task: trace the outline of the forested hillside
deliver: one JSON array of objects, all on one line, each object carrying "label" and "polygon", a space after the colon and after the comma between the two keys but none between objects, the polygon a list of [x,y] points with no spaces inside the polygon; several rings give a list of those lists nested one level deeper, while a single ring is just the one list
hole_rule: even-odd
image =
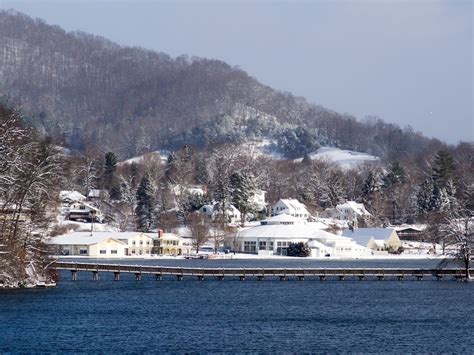
[{"label": "forested hillside", "polygon": [[282,152],[291,157],[307,153],[321,145],[328,145],[370,153],[386,160],[394,160],[440,148],[443,144],[437,140],[429,139],[409,129],[403,129],[376,118],[368,118],[361,122],[348,115],[343,115],[305,101],[288,93],[283,93],[262,84],[243,71],[221,61],[183,56],[172,58],[166,54],[139,48],[123,47],[106,39],[80,32],[67,33],[60,28],[18,13],[0,11],[0,95],[12,105],[21,107],[31,125],[52,136],[60,143],[79,151],[96,146],[103,151],[115,151],[122,159],[161,148],[175,149],[183,144],[210,145],[231,139],[235,143],[253,137],[268,137],[277,142]]}]

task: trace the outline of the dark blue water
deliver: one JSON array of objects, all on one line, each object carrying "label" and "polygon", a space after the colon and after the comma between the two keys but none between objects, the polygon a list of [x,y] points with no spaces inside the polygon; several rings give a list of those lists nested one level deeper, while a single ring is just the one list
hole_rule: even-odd
[{"label": "dark blue water", "polygon": [[[145,276],[141,282],[135,282],[133,275],[122,275],[121,282],[112,282],[112,275],[102,274],[99,282],[92,282],[90,274],[80,273],[78,282],[71,282],[69,273],[63,273],[61,281],[56,289],[0,291],[0,352],[165,352],[327,352],[392,352],[396,353],[417,352],[443,352],[472,354],[474,347],[474,284],[451,281],[307,281],[249,280],[242,282],[231,279],[220,281],[210,279],[200,282],[192,278],[179,282],[171,278],[160,281]],[[213,261],[213,266],[258,267],[281,266],[272,261]],[[371,266],[382,261],[325,263],[327,267]],[[430,261],[416,262],[391,262],[385,267],[394,266],[431,267]],[[200,263],[211,266],[207,261],[163,261],[159,264],[186,265]],[[288,261],[282,260],[277,263],[287,265]]]}]

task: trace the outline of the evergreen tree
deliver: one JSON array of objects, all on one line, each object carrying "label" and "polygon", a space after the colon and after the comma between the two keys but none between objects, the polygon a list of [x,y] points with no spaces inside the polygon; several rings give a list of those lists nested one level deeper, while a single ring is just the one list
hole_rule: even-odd
[{"label": "evergreen tree", "polygon": [[448,180],[454,179],[455,167],[454,161],[452,157],[449,152],[440,150],[435,157],[434,162],[432,169],[432,177],[435,184],[440,187],[445,187]]},{"label": "evergreen tree", "polygon": [[120,199],[120,187],[115,176],[115,173],[117,165],[117,156],[112,152],[107,152],[105,155],[105,159],[103,179],[104,185],[103,187],[108,191],[111,198],[112,199],[116,200]]},{"label": "evergreen tree", "polygon": [[230,182],[232,190],[232,202],[237,209],[241,212],[241,222],[243,226],[245,219],[247,214],[253,210],[253,206],[250,200],[255,192],[256,188],[256,183],[253,174],[245,172],[237,172],[232,174],[230,178]]},{"label": "evergreen tree", "polygon": [[138,187],[137,192],[137,205],[135,211],[137,218],[137,227],[139,231],[148,232],[154,226],[155,218],[155,203],[154,190],[149,175],[145,174],[142,179]]},{"label": "evergreen tree", "polygon": [[426,213],[432,210],[433,202],[433,189],[434,187],[432,178],[426,178],[419,187],[417,195],[417,208],[419,213],[422,214]]},{"label": "evergreen tree", "polygon": [[365,180],[364,184],[362,188],[362,192],[361,197],[364,204],[370,205],[373,198],[374,194],[380,191],[380,185],[381,185],[377,175],[374,171],[370,171]]},{"label": "evergreen tree", "polygon": [[383,187],[385,188],[389,188],[395,185],[400,185],[405,183],[406,179],[406,175],[405,171],[401,165],[397,162],[396,162],[391,166],[390,170],[387,175],[384,176],[383,183]]}]

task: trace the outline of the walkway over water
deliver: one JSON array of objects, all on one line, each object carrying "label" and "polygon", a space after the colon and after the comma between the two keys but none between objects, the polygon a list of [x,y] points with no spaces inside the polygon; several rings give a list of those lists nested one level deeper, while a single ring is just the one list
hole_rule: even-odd
[{"label": "walkway over water", "polygon": [[380,280],[389,279],[412,279],[421,280],[425,278],[430,279],[459,279],[464,277],[464,270],[457,268],[435,269],[403,268],[226,268],[198,268],[134,265],[63,262],[55,262],[51,267],[57,270],[67,270],[71,272],[72,280],[77,280],[77,272],[92,272],[92,280],[99,280],[99,272],[109,272],[114,274],[114,280],[119,281],[122,273],[134,274],[137,281],[141,280],[143,275],[153,275],[157,280],[161,280],[163,276],[174,276],[177,280],[181,280],[185,277],[196,277],[199,281],[208,278],[215,278],[219,280],[231,277],[244,281],[248,276],[260,280],[267,278],[278,278],[283,281],[292,278],[299,280],[307,278],[317,278],[324,280],[331,278],[342,280],[353,278],[361,280],[370,279]]}]

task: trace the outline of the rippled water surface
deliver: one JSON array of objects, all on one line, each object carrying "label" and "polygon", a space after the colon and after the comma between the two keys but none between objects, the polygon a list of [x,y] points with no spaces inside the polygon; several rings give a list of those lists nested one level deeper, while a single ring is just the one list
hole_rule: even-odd
[{"label": "rippled water surface", "polygon": [[[197,281],[192,277],[179,282],[171,278],[158,281],[146,276],[138,283],[132,275],[122,275],[121,282],[114,282],[111,274],[101,274],[101,281],[93,282],[89,273],[79,273],[79,281],[71,282],[69,273],[63,272],[58,287],[51,289],[0,291],[0,352],[174,352],[396,352],[474,353],[474,284],[451,281],[352,281],[320,280],[290,281],[269,280],[261,281],[249,279],[243,282],[234,279]],[[162,261],[147,262],[165,265],[201,266],[270,267],[296,266],[302,261],[212,261]],[[323,264],[312,261],[308,267],[392,266],[433,267],[432,261],[403,262],[385,261],[355,262],[327,262]]]}]

